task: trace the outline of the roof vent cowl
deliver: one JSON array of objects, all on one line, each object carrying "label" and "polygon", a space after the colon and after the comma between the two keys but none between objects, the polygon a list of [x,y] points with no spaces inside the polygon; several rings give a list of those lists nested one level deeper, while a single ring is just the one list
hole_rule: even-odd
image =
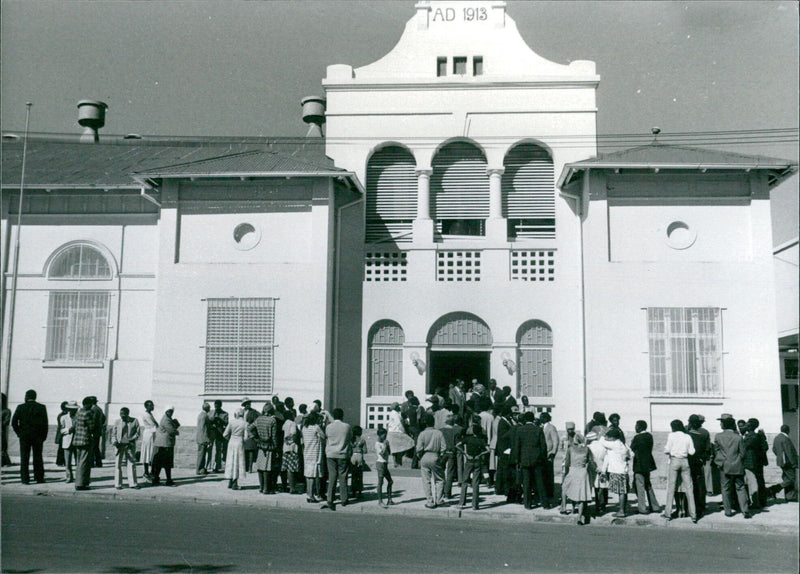
[{"label": "roof vent cowl", "polygon": [[101,101],[87,100],[80,100],[77,105],[79,113],[78,123],[85,128],[80,141],[86,143],[95,143],[99,142],[99,137],[98,130],[105,125],[105,114],[108,107],[107,104]]},{"label": "roof vent cowl", "polygon": [[316,96],[309,96],[301,100],[303,119],[305,123],[309,124],[309,128],[306,137],[323,137],[322,125],[325,123],[325,118],[326,102],[325,98]]}]

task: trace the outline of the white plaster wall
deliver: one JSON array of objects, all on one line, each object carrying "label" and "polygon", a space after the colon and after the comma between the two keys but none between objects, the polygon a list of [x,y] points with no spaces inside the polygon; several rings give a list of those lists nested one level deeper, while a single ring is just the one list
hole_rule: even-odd
[{"label": "white plaster wall", "polygon": [[[776,383],[779,378],[775,315],[772,310],[775,303],[771,254],[761,235],[769,224],[769,212],[763,207],[768,201],[753,199],[750,204],[715,212],[719,205],[706,209],[690,208],[697,217],[698,228],[732,225],[750,220],[749,237],[737,234],[744,228],[729,236],[730,246],[719,245],[719,257],[714,261],[703,261],[691,254],[692,248],[685,250],[683,259],[675,256],[657,261],[649,260],[647,225],[643,230],[633,224],[634,216],[624,221],[630,225],[624,230],[632,235],[629,246],[639,237],[644,245],[637,261],[632,246],[625,261],[608,261],[608,227],[619,223],[619,218],[607,218],[606,200],[592,201],[586,225],[586,281],[589,411],[618,412],[622,417],[622,429],[632,428],[636,419],[647,419],[654,431],[661,431],[672,418],[684,419],[695,411],[713,420],[723,412],[731,412],[737,417],[757,417],[768,429],[780,420],[780,398]],[[723,394],[716,398],[683,397],[671,399],[650,398],[646,307],[722,307]],[[753,256],[747,261],[731,260],[727,252],[750,244]],[[593,182],[593,189],[605,186],[600,177]]]},{"label": "white plaster wall", "polygon": [[[614,205],[610,203],[608,209],[610,244],[610,257],[612,261],[747,261],[752,259],[752,228],[750,222],[750,211],[747,205]],[[671,247],[667,232],[673,222],[684,222],[695,239],[691,246],[681,249]]]},{"label": "white plaster wall", "polygon": [[[281,397],[292,396],[297,404],[324,398],[326,310],[328,224],[329,209],[321,204],[308,211],[284,213],[242,212],[234,215],[211,213],[183,216],[180,230],[179,263],[175,263],[176,208],[162,208],[159,253],[159,276],[153,387],[152,393],[157,411],[168,403],[173,404],[179,417],[193,417],[204,399],[205,352],[207,308],[204,299],[235,297],[276,297],[275,313],[274,393]],[[236,250],[230,237],[234,226],[241,221],[258,222],[263,237],[255,249],[243,252]],[[241,395],[221,397],[234,406]],[[267,396],[250,396],[255,401],[264,401]]]},{"label": "white plaster wall", "polygon": [[[551,150],[556,179],[564,164],[593,156],[596,115],[595,93],[598,81],[592,61],[564,65],[542,59],[525,44],[501,2],[435,2],[418,6],[398,45],[384,58],[355,70],[347,65],[330,66],[324,84],[327,94],[326,152],[339,166],[354,171],[363,182],[369,156],[377,147],[392,142],[407,146],[415,156],[418,168],[428,168],[437,148],[455,138],[466,138],[484,150],[489,168],[502,168],[505,155],[515,144],[531,140]],[[405,330],[403,388],[424,396],[426,376],[420,375],[409,357],[413,351],[426,358],[427,331],[442,315],[459,310],[480,316],[492,330],[496,348],[491,357],[491,374],[501,386],[516,388],[516,378],[502,366],[503,351],[515,357],[517,328],[528,319],[541,319],[552,326],[554,337],[553,357],[554,417],[556,424],[582,417],[579,221],[568,201],[560,197],[555,188],[556,240],[506,242],[505,233],[485,237],[434,244],[432,238],[416,239],[408,254],[407,281],[400,283],[364,282],[362,397],[366,397],[368,370],[368,331],[375,322],[382,319],[396,320]],[[556,281],[544,283],[512,282],[509,278],[509,249],[555,249]],[[481,249],[481,282],[444,283],[435,281],[436,249]],[[450,71],[453,55],[470,57],[483,56],[484,75],[436,77],[436,59],[447,56]],[[465,21],[465,9],[486,11],[486,20]],[[579,144],[564,145],[577,134],[584,135]],[[378,397],[369,401],[392,402]]]},{"label": "white plaster wall", "polygon": [[[54,420],[59,411],[59,404],[66,399],[80,401],[85,395],[97,395],[102,406],[137,403],[147,393],[152,372],[153,328],[155,313],[155,279],[156,263],[153,248],[156,244],[157,230],[154,218],[150,224],[115,224],[75,225],[76,217],[64,221],[53,220],[53,225],[23,224],[20,235],[20,256],[8,402],[13,405],[23,401],[25,391],[30,388],[37,390],[38,400],[47,406],[50,417]],[[110,291],[108,340],[105,360],[95,365],[77,365],[45,363],[50,289],[56,288],[75,290],[101,289]],[[111,280],[93,281],[51,281],[46,278],[47,264],[53,253],[63,245],[74,241],[86,241],[98,246],[109,259],[115,274]],[[112,360],[116,363],[112,373],[110,366]],[[122,277],[117,275],[122,262]],[[7,290],[12,286],[9,275]]]},{"label": "white plaster wall", "polygon": [[[239,263],[243,264],[264,263],[281,264],[309,260],[312,250],[310,206],[308,212],[293,212],[230,214],[201,214],[181,215],[180,250],[181,263]],[[254,226],[261,236],[259,243],[253,248],[248,250],[237,249],[237,244],[234,239],[234,229],[241,223],[248,223]]]},{"label": "white plaster wall", "polygon": [[800,322],[798,307],[800,307],[800,292],[798,288],[799,273],[798,268],[798,242],[794,239],[794,244],[788,248],[782,249],[774,255],[778,335],[779,337],[797,333]]}]

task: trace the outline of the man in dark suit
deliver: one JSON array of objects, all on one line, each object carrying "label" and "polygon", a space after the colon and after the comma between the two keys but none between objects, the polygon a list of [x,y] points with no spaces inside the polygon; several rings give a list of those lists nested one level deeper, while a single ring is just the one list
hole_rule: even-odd
[{"label": "man in dark suit", "polygon": [[798,460],[797,451],[789,436],[790,429],[788,425],[782,425],[780,429],[781,433],[774,438],[773,445],[773,452],[776,457],[776,463],[782,470],[782,482],[770,488],[770,493],[774,496],[783,488],[785,496],[787,501],[798,501],[797,484]]},{"label": "man in dark suit", "polygon": [[714,437],[715,465],[720,468],[722,487],[722,496],[725,515],[729,517],[734,515],[732,503],[732,490],[734,489],[745,519],[751,518],[748,502],[748,498],[744,480],[744,466],[742,460],[744,453],[744,446],[741,435],[736,431],[736,422],[731,414],[723,413],[719,419],[722,431]]},{"label": "man in dark suit", "polygon": [[750,509],[758,509],[766,505],[766,488],[764,480],[764,467],[766,463],[766,454],[769,448],[766,437],[763,432],[757,432],[759,424],[758,419],[752,418],[747,421],[745,434],[743,436],[743,440],[745,451],[743,462],[745,469],[745,480],[750,498]]},{"label": "man in dark suit", "polygon": [[97,396],[91,396],[92,401],[91,412],[95,431],[92,437],[92,458],[94,466],[100,468],[102,467],[103,451],[101,444],[106,428],[106,417],[103,409],[99,407]]},{"label": "man in dark suit", "polygon": [[46,438],[48,430],[48,419],[46,407],[36,401],[37,395],[36,390],[28,390],[25,394],[25,402],[17,407],[11,421],[11,426],[19,438],[20,452],[20,475],[22,484],[30,484],[29,465],[31,450],[33,454],[34,480],[38,483],[44,483],[43,444]]},{"label": "man in dark suit", "polygon": [[502,406],[497,421],[497,433],[496,452],[497,456],[496,487],[496,493],[502,495],[509,496],[513,482],[513,475],[511,463],[511,449],[514,430],[514,426],[510,419],[511,410],[509,406]]},{"label": "man in dark suit", "polygon": [[643,420],[638,420],[635,425],[636,434],[633,438],[630,447],[634,454],[633,463],[634,480],[637,496],[638,510],[640,514],[648,514],[652,512],[662,512],[651,483],[650,473],[657,468],[652,452],[653,446],[653,437],[647,430],[647,423]]},{"label": "man in dark suit", "polygon": [[523,424],[516,428],[512,441],[512,462],[518,466],[522,475],[523,495],[523,501],[525,509],[531,509],[531,479],[535,484],[536,492],[544,508],[548,509],[552,507],[552,502],[546,498],[543,474],[543,470],[547,455],[547,449],[546,440],[542,429],[535,422],[535,416],[533,412],[525,412],[522,418]]},{"label": "man in dark suit", "polygon": [[698,518],[705,513],[707,490],[705,471],[705,463],[711,455],[711,447],[710,438],[707,432],[703,432],[700,416],[696,414],[691,414],[688,420],[688,433],[693,442],[695,450],[695,454],[690,454],[688,458],[690,473],[692,479],[694,500]]}]

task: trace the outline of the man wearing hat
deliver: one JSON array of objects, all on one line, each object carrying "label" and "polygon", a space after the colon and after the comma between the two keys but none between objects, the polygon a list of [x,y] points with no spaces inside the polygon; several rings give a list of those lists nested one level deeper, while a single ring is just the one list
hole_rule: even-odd
[{"label": "man wearing hat", "polygon": [[29,463],[32,451],[33,455],[34,478],[37,483],[44,483],[43,444],[46,438],[48,430],[48,420],[46,407],[36,401],[37,395],[36,391],[31,389],[25,392],[25,402],[17,406],[11,421],[11,426],[19,438],[20,452],[20,477],[23,484],[30,484]]},{"label": "man wearing hat", "polygon": [[715,453],[714,464],[720,468],[722,487],[722,496],[725,516],[732,517],[734,513],[732,502],[733,489],[734,490],[745,519],[751,518],[747,493],[744,481],[744,466],[742,460],[744,453],[744,446],[742,438],[736,430],[736,421],[730,413],[724,413],[718,418],[722,431],[714,437],[714,447]]},{"label": "man wearing hat", "polygon": [[75,417],[79,406],[76,401],[69,401],[63,406],[66,412],[59,416],[58,420],[60,439],[59,446],[63,449],[65,466],[65,479],[68,484],[74,482],[73,468],[75,460],[75,449],[72,444],[75,430]]}]

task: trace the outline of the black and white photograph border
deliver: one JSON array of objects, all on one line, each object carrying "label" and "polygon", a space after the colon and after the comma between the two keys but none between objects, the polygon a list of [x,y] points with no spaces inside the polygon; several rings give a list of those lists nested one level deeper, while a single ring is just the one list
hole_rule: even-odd
[{"label": "black and white photograph border", "polygon": [[2,431],[0,571],[5,572],[499,572],[797,572],[798,568],[798,222],[799,26],[797,2],[430,0],[81,1],[5,0],[0,5],[0,292]]}]

